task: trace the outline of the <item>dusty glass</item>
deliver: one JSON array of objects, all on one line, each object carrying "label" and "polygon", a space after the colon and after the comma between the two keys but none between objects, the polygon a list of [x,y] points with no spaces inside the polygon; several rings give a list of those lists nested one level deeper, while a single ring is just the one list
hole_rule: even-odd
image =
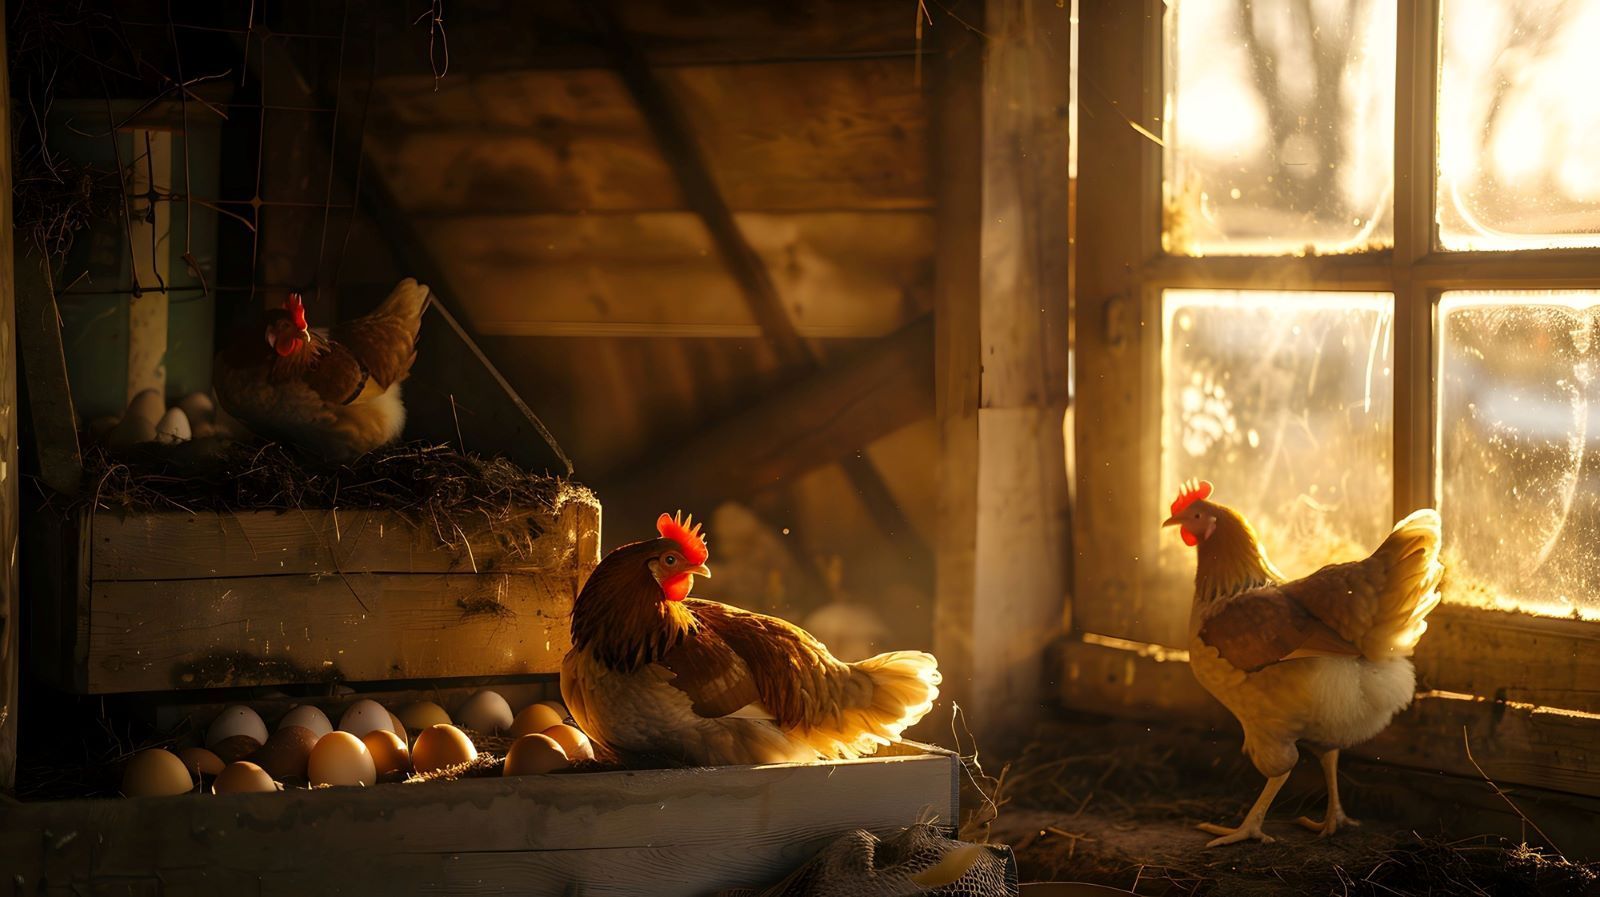
[{"label": "dusty glass", "polygon": [[[1393,415],[1392,339],[1393,297],[1385,293],[1168,290],[1163,295],[1163,433],[1161,476],[1164,495],[1171,496],[1187,477],[1207,479],[1215,485],[1214,499],[1242,511],[1256,527],[1269,553],[1287,576],[1302,576],[1327,563],[1357,559],[1371,553],[1391,527]],[[1163,539],[1163,565],[1192,571],[1192,559],[1182,554],[1178,539]]]},{"label": "dusty glass", "polygon": [[1447,292],[1441,297],[1437,400],[1438,492],[1444,525],[1446,560],[1450,570],[1445,591],[1446,601],[1561,616],[1600,617],[1600,419],[1591,414],[1600,404],[1600,292],[1546,291],[1538,292]]},{"label": "dusty glass", "polygon": [[1441,7],[1441,69],[1438,94],[1438,152],[1437,207],[1440,244],[1450,250],[1495,250],[1600,246],[1600,89],[1600,0],[1446,0]]},{"label": "dusty glass", "polygon": [[1167,53],[1164,128],[1164,247],[1169,253],[1192,255],[1296,255],[1358,252],[1392,246],[1396,8],[1394,0],[1310,0],[1306,2],[1253,3],[1246,0],[1169,0],[1166,12]]}]

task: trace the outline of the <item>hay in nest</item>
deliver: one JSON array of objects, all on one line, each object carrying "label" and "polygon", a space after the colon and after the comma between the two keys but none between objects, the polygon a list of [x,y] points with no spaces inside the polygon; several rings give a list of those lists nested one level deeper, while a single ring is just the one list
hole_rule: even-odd
[{"label": "hay in nest", "polygon": [[[443,545],[466,545],[465,530],[488,527],[492,532],[514,534],[504,541],[514,555],[541,534],[539,519],[553,514],[570,501],[596,503],[592,492],[568,479],[532,473],[504,458],[462,453],[448,446],[416,441],[379,449],[346,464],[318,466],[281,443],[230,443],[210,440],[173,446],[149,443],[114,453],[98,446],[84,452],[85,486],[67,508],[136,512],[187,511],[387,510],[397,512],[414,524],[431,529]],[[494,607],[462,607],[463,614],[498,613]]]}]

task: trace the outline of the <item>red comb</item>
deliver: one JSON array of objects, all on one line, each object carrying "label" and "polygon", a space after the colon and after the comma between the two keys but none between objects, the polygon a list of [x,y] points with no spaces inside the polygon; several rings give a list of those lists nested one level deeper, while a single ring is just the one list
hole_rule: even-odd
[{"label": "red comb", "polygon": [[297,292],[291,292],[285,302],[283,308],[290,312],[294,324],[302,330],[307,328],[307,324],[303,296]]},{"label": "red comb", "polygon": [[691,565],[701,565],[708,559],[709,553],[699,524],[693,524],[692,515],[685,518],[680,510],[674,517],[664,513],[658,518],[657,527],[661,537],[671,539],[677,543],[685,558]]},{"label": "red comb", "polygon": [[1175,516],[1181,513],[1195,502],[1207,498],[1212,492],[1213,486],[1207,481],[1192,478],[1182,484],[1178,495],[1171,505],[1171,514]]}]

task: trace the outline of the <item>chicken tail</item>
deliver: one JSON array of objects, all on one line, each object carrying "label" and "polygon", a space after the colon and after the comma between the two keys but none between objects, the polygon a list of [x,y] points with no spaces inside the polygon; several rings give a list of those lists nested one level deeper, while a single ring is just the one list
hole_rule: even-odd
[{"label": "chicken tail", "polygon": [[1378,597],[1377,610],[1372,626],[1362,641],[1363,653],[1369,657],[1409,657],[1427,628],[1426,618],[1440,603],[1439,587],[1445,570],[1439,559],[1441,540],[1441,522],[1439,514],[1430,508],[1414,512],[1398,523],[1373,556],[1387,559],[1389,574]]},{"label": "chicken tail", "polygon": [[903,731],[917,722],[931,710],[942,678],[934,655],[917,651],[896,651],[882,654],[851,664],[850,699],[821,722],[797,734],[826,757],[853,758],[874,753],[878,748],[899,740]]},{"label": "chicken tail", "polygon": [[411,337],[415,339],[420,329],[421,316],[431,296],[430,289],[413,278],[408,277],[400,281],[391,293],[377,309],[372,313],[371,317],[387,316],[396,318],[405,322]]}]

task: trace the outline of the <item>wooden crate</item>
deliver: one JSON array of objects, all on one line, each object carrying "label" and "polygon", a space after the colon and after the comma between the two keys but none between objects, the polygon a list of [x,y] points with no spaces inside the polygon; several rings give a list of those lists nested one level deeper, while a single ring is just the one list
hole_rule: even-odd
[{"label": "wooden crate", "polygon": [[0,856],[18,893],[219,894],[283,895],[328,894],[565,894],[672,897],[710,894],[720,888],[768,883],[791,871],[831,838],[857,827],[887,834],[930,812],[946,822],[958,818],[958,760],[950,754],[920,753],[828,763],[586,773],[222,796],[207,795],[29,804],[0,800]]},{"label": "wooden crate", "polygon": [[351,511],[99,513],[66,517],[41,514],[44,575],[32,576],[37,610],[32,629],[38,672],[61,689],[91,694],[299,683],[555,673],[569,644],[568,615],[582,581],[599,561],[599,506],[578,496],[551,514],[529,514],[513,523],[421,525],[390,511]]}]

